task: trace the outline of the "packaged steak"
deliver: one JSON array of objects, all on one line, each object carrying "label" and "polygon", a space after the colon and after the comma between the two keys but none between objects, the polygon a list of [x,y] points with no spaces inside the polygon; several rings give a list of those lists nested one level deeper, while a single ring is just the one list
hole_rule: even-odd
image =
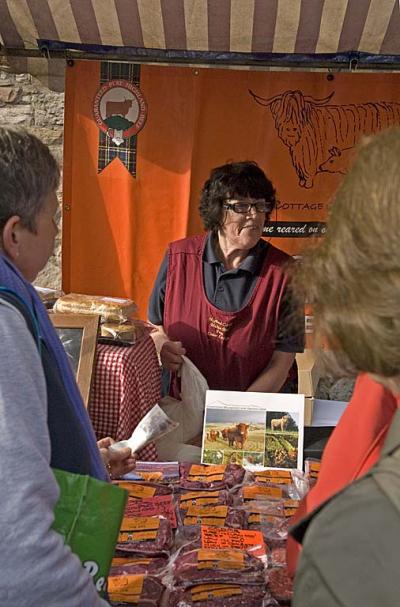
[{"label": "packaged steak", "polygon": [[269,570],[268,577],[268,587],[273,597],[280,603],[290,603],[293,596],[293,582],[285,567],[277,567]]},{"label": "packaged steak", "polygon": [[248,529],[256,530],[261,532],[267,545],[270,547],[278,544],[282,544],[282,541],[286,541],[288,532],[288,522],[284,513],[284,502],[280,500],[270,501],[270,502],[261,500],[259,501],[251,501],[241,507],[246,510],[247,516],[247,525]]},{"label": "packaged steak", "polygon": [[132,300],[112,297],[81,294],[70,293],[60,297],[56,302],[53,309],[57,313],[69,313],[93,315],[100,315],[102,322],[112,322],[123,323],[129,319],[137,310],[137,306]]},{"label": "packaged steak", "polygon": [[164,518],[158,517],[124,517],[121,526],[116,547],[118,551],[126,553],[133,553],[145,555],[168,555],[173,545],[173,536],[170,522]]},{"label": "packaged steak", "polygon": [[221,465],[205,465],[186,463],[180,465],[180,471],[181,479],[180,483],[181,487],[190,489],[225,488],[231,488],[242,483],[245,473],[245,469],[237,464]]},{"label": "packaged steak", "polygon": [[265,600],[265,590],[263,586],[259,585],[239,585],[232,581],[226,584],[208,583],[195,585],[189,588],[175,588],[170,591],[167,600],[167,607],[267,607]]},{"label": "packaged steak", "polygon": [[241,506],[254,501],[263,501],[265,502],[282,501],[287,497],[287,493],[282,486],[254,483],[250,483],[236,488],[233,493],[234,497],[234,503]]},{"label": "packaged steak", "polygon": [[191,541],[200,538],[201,532],[201,525],[242,529],[246,528],[247,519],[245,511],[233,508],[226,505],[206,505],[194,506],[190,505],[187,510],[181,511],[179,532],[186,540]]},{"label": "packaged steak", "polygon": [[110,575],[108,578],[108,589],[110,604],[115,607],[119,607],[131,605],[135,605],[139,607],[159,607],[164,588],[163,584],[157,579],[151,576],[124,574],[122,575]]},{"label": "packaged steak", "polygon": [[234,580],[238,584],[263,584],[265,580],[264,564],[260,559],[250,554],[246,551],[234,549],[211,549],[196,548],[189,550],[178,551],[172,565],[172,574],[176,585],[185,586],[210,582],[217,583],[228,583]]},{"label": "packaged steak", "polygon": [[131,575],[142,575],[146,574],[154,575],[158,575],[162,573],[166,570],[168,563],[168,559],[166,556],[162,557],[146,557],[138,555],[126,555],[122,556],[118,556],[114,557],[111,564],[110,575],[114,576],[130,574]]},{"label": "packaged steak", "polygon": [[180,489],[179,493],[176,495],[176,499],[178,507],[181,512],[186,511],[190,506],[227,505],[232,505],[232,498],[229,492],[224,489],[207,490],[203,489],[195,491]]},{"label": "packaged steak", "polygon": [[124,517],[164,517],[170,522],[173,529],[177,528],[177,519],[175,505],[172,495],[160,495],[140,500],[136,499],[129,499],[124,513]]},{"label": "packaged steak", "polygon": [[148,482],[167,485],[172,484],[179,483],[180,476],[179,471],[179,462],[155,462],[137,461],[134,470],[126,475],[123,479],[131,481]]}]

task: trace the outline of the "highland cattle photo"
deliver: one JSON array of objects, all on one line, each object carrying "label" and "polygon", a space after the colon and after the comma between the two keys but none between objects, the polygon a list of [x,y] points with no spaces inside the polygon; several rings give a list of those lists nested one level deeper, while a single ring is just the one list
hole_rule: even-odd
[{"label": "highland cattle photo", "polygon": [[242,464],[244,451],[248,457],[253,453],[259,458],[259,453],[265,451],[265,412],[260,410],[252,410],[228,408],[210,408],[206,412],[203,440],[203,463],[214,463],[217,453],[223,453],[223,464],[236,463]]},{"label": "highland cattle photo", "polygon": [[299,423],[298,414],[294,412],[282,411],[267,411],[265,425],[265,450],[264,467],[291,468],[297,468],[299,442]]}]

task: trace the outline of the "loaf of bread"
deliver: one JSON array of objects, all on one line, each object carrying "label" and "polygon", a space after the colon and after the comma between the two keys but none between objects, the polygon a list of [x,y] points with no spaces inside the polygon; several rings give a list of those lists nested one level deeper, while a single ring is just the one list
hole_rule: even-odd
[{"label": "loaf of bread", "polygon": [[101,296],[70,293],[59,298],[55,304],[53,310],[58,313],[65,313],[95,315],[101,315],[101,322],[109,322],[124,323],[137,311],[137,307],[133,300]]},{"label": "loaf of bread", "polygon": [[135,331],[135,325],[128,323],[123,324],[111,323],[105,323],[101,325],[101,337],[110,337],[114,339],[134,342],[136,338]]}]

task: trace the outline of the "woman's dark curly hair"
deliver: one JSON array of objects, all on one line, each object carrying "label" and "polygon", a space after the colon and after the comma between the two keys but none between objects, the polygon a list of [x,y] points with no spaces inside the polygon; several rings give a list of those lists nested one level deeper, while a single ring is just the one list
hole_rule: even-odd
[{"label": "woman's dark curly hair", "polygon": [[205,183],[201,195],[199,210],[205,229],[216,233],[223,223],[224,212],[223,205],[224,201],[230,198],[245,198],[264,199],[270,203],[270,210],[266,214],[266,221],[275,207],[275,190],[271,182],[257,164],[251,160],[226,164],[215,168],[211,172],[209,179]]}]

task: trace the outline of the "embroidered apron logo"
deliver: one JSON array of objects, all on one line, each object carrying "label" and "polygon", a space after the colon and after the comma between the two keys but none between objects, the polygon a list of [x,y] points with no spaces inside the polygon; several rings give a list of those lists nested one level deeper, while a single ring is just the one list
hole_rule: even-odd
[{"label": "embroidered apron logo", "polygon": [[217,338],[222,341],[226,341],[230,338],[228,334],[231,328],[233,321],[225,322],[218,319],[212,316],[210,316],[208,320],[208,329],[207,334],[211,337]]}]

